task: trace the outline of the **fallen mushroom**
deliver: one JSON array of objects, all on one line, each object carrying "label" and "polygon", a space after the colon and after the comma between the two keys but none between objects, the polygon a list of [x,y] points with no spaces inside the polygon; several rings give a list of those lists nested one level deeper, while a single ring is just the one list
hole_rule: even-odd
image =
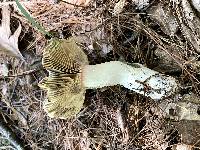
[{"label": "fallen mushroom", "polygon": [[174,93],[177,88],[177,84],[175,79],[171,77],[164,76],[157,72],[147,68],[142,65],[137,63],[133,64],[129,64],[118,61],[113,61],[95,65],[88,65],[88,61],[87,57],[80,47],[76,43],[74,38],[70,38],[66,40],[64,39],[52,39],[45,49],[43,54],[43,58],[42,62],[44,67],[49,71],[49,77],[45,77],[40,83],[39,86],[43,89],[47,90],[47,100],[44,101],[44,109],[50,117],[55,118],[60,118],[65,119],[75,115],[79,112],[82,107],[84,100],[85,89],[99,88],[107,86],[121,85],[128,89],[144,95],[151,98],[155,100],[159,100],[164,97],[168,96]]}]

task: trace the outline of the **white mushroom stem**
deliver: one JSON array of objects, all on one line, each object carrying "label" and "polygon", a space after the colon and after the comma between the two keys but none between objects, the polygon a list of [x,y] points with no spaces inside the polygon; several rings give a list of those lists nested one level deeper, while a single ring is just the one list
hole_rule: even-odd
[{"label": "white mushroom stem", "polygon": [[168,96],[172,94],[177,90],[177,86],[178,86],[176,81],[173,77],[165,76],[157,72],[147,68],[142,65],[137,63],[129,65],[125,63],[117,61],[110,61],[112,62],[101,63],[103,64],[91,65],[87,65],[83,67],[82,74],[82,78],[83,86],[89,89],[96,88],[102,88],[100,87],[119,85],[123,86],[126,88],[136,92],[142,94],[155,100],[158,100],[164,97]]}]

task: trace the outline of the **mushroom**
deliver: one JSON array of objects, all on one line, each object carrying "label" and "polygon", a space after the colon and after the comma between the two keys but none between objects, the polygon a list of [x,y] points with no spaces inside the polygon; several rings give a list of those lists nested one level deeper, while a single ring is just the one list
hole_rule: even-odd
[{"label": "mushroom", "polygon": [[155,100],[159,100],[164,97],[169,96],[174,93],[177,89],[178,85],[176,81],[173,77],[165,76],[157,72],[147,68],[142,65],[137,63],[131,64],[126,63],[118,61],[112,61],[100,64],[94,65],[89,65],[88,60],[86,54],[82,50],[76,43],[74,38],[70,37],[69,39],[52,39],[45,49],[43,54],[43,58],[42,62],[44,67],[48,70],[49,76],[44,78],[39,84],[42,89],[47,90],[47,98],[44,102],[44,109],[50,117],[55,118],[59,118],[64,119],[69,118],[76,115],[80,111],[82,107],[84,102],[85,94],[86,89],[101,88],[107,86],[121,85],[128,89],[144,95],[151,98]]}]

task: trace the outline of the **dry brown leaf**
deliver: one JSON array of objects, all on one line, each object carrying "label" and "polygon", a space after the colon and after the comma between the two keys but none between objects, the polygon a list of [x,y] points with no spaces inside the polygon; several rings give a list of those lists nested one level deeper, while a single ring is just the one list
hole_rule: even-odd
[{"label": "dry brown leaf", "polygon": [[173,13],[168,10],[168,8],[163,5],[159,3],[160,4],[150,7],[147,11],[151,19],[155,21],[161,28],[162,31],[166,34],[170,36],[174,36],[175,32],[176,33],[178,29],[178,23],[176,18],[173,14]]},{"label": "dry brown leaf", "polygon": [[117,15],[122,12],[125,5],[126,0],[120,0],[117,4],[116,2],[113,12],[114,15]]},{"label": "dry brown leaf", "polygon": [[21,59],[24,60],[24,58],[20,52],[18,48],[18,38],[21,32],[21,24],[19,24],[18,28],[16,30],[13,35],[11,35],[10,24],[10,13],[9,6],[5,5],[2,8],[2,19],[0,27],[0,50],[4,53],[8,55],[16,57]]},{"label": "dry brown leaf", "polygon": [[8,76],[9,70],[8,69],[8,65],[6,63],[2,63],[1,65],[0,63],[0,76]]},{"label": "dry brown leaf", "polygon": [[133,2],[136,6],[136,8],[140,10],[143,9],[149,5],[149,1],[151,0],[132,0]]},{"label": "dry brown leaf", "polygon": [[197,11],[200,12],[200,0],[192,0],[192,4],[194,7],[194,9],[195,7]]},{"label": "dry brown leaf", "polygon": [[62,1],[69,3],[73,5],[83,6],[87,6],[91,0],[62,0]]},{"label": "dry brown leaf", "polygon": [[181,144],[175,145],[173,146],[173,150],[192,150],[192,146],[190,145],[188,145],[180,143]]}]

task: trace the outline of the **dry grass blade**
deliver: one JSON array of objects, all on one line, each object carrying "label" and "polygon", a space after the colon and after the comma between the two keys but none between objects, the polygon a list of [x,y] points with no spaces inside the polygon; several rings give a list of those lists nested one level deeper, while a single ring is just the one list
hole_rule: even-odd
[{"label": "dry grass blade", "polygon": [[13,35],[11,35],[10,24],[10,13],[9,6],[3,6],[2,9],[2,22],[0,28],[0,50],[7,54],[8,55],[16,57],[21,59],[24,60],[24,59],[18,48],[18,38],[21,32],[22,27],[20,23],[18,27],[16,30]]}]

